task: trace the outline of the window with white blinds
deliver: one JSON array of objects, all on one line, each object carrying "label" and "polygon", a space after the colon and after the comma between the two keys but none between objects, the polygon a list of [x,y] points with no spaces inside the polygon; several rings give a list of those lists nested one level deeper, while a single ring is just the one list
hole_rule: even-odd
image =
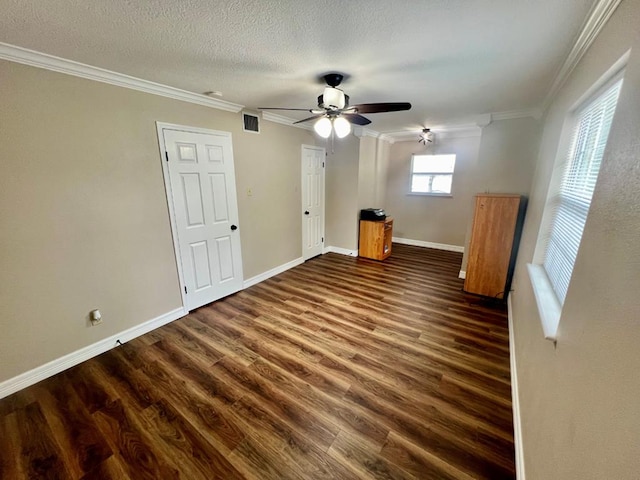
[{"label": "window with white blinds", "polygon": [[619,80],[578,113],[578,117],[566,168],[556,203],[543,265],[560,304],[564,303],[591,202],[622,82]]}]

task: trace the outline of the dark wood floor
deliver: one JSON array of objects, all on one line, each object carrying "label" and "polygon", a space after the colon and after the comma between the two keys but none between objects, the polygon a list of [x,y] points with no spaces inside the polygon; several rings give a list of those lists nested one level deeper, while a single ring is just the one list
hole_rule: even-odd
[{"label": "dark wood floor", "polygon": [[121,479],[378,479],[515,479],[510,388],[507,319],[503,308],[487,305],[461,292],[462,281],[457,278],[461,254],[394,244],[394,253],[384,264],[329,253],[246,290],[198,310],[184,318],[0,401],[0,478]]}]

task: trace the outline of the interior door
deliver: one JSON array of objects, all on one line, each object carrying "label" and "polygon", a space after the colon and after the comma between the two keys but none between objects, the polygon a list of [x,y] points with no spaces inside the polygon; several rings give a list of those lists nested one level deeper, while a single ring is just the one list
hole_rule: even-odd
[{"label": "interior door", "polygon": [[302,219],[303,259],[307,260],[323,253],[324,243],[324,196],[325,174],[325,149],[318,147],[302,145]]},{"label": "interior door", "polygon": [[225,132],[204,133],[163,128],[162,132],[166,153],[165,158],[169,180],[169,196],[173,209],[174,232],[177,237],[178,254],[184,291],[185,307],[191,310],[240,290],[243,285],[241,252],[235,179],[231,135]]}]

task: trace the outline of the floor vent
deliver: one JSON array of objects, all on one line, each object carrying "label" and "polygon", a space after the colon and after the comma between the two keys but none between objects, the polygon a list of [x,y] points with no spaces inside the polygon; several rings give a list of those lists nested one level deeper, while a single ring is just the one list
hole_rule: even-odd
[{"label": "floor vent", "polygon": [[259,118],[257,114],[243,112],[243,130],[247,132],[260,133],[259,122]]}]

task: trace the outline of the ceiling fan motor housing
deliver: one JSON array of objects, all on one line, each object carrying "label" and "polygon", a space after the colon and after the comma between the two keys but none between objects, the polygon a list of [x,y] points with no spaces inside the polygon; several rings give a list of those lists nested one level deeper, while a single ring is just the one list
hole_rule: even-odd
[{"label": "ceiling fan motor housing", "polygon": [[325,75],[324,74],[323,78],[327,84],[328,85],[335,88],[336,87],[341,83],[344,77],[344,75],[337,73],[329,73]]}]

